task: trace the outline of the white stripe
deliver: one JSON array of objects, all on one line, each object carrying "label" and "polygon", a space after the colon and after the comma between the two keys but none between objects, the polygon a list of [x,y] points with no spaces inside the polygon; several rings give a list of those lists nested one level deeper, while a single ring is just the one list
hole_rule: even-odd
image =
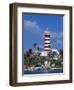
[{"label": "white stripe", "polygon": [[45,37],[45,39],[51,39],[49,37]]},{"label": "white stripe", "polygon": [[47,50],[51,49],[46,47],[43,49]]},{"label": "white stripe", "polygon": [[45,43],[50,43],[50,41],[48,40],[46,40]]}]

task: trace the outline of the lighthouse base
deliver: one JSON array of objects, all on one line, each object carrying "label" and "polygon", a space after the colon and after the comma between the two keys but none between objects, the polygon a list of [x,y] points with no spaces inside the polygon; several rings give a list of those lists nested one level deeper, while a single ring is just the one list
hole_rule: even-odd
[{"label": "lighthouse base", "polygon": [[48,56],[48,52],[46,51],[42,51],[40,56]]}]

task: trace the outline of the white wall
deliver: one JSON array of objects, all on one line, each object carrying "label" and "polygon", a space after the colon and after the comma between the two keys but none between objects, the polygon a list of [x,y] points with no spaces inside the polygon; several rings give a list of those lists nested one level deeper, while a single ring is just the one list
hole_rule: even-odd
[{"label": "white wall", "polygon": [[[73,90],[74,88],[74,82],[71,84],[63,84],[53,85],[35,86],[17,87],[13,87],[9,86],[8,82],[9,84],[9,3],[16,2],[22,2],[37,3],[51,4],[62,5],[72,5],[74,10],[74,0],[0,0],[0,90],[7,90],[5,89],[10,90],[35,90],[33,89],[37,90],[41,89],[42,90],[60,90],[58,89],[62,90],[66,90],[64,89],[69,90]],[[73,14],[74,16],[74,13]],[[74,19],[73,20],[74,22]],[[73,67],[74,69],[74,66]]]}]

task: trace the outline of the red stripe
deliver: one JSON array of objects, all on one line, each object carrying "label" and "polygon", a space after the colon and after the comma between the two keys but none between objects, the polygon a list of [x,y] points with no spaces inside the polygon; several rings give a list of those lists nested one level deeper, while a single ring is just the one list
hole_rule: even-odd
[{"label": "red stripe", "polygon": [[43,44],[52,44],[50,43],[46,43],[46,42]]},{"label": "red stripe", "polygon": [[50,41],[50,39],[44,39],[44,41]]},{"label": "red stripe", "polygon": [[50,48],[50,44],[49,46],[44,46],[44,48]]},{"label": "red stripe", "polygon": [[45,37],[50,37],[50,35],[45,35]]}]

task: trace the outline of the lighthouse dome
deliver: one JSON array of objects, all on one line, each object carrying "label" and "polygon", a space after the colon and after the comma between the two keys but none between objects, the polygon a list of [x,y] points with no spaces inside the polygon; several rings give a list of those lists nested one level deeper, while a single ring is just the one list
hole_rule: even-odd
[{"label": "lighthouse dome", "polygon": [[49,31],[45,31],[45,35],[50,35],[50,32]]}]

